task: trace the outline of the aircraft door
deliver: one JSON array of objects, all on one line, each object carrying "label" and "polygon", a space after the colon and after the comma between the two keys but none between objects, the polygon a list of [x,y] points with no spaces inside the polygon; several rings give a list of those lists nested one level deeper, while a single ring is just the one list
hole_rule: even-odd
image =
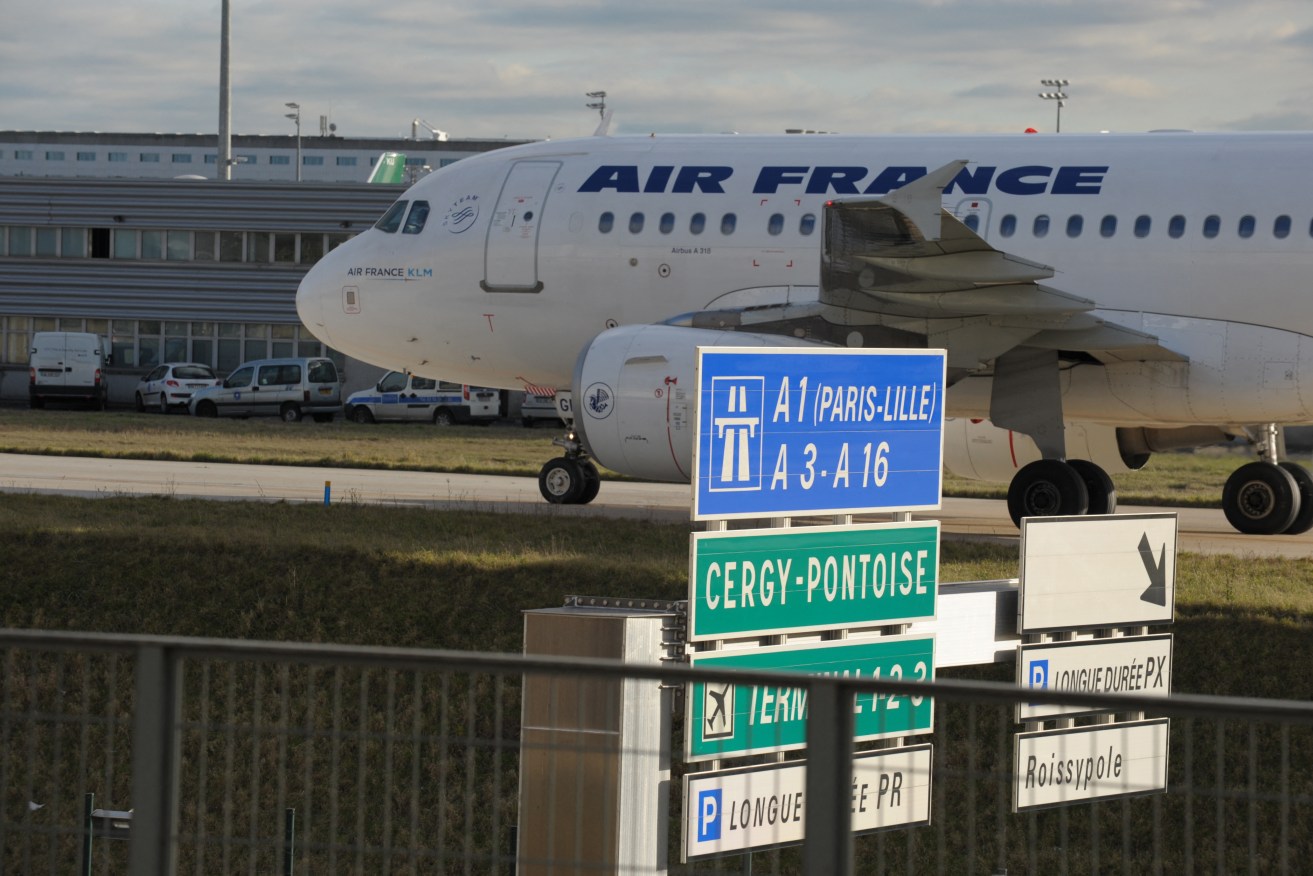
[{"label": "aircraft door", "polygon": [[540,292],[543,286],[537,274],[537,247],[542,214],[551,185],[561,166],[559,162],[523,161],[513,165],[501,190],[489,228],[485,254],[485,277],[480,286],[487,292]]},{"label": "aircraft door", "polygon": [[983,198],[971,198],[960,201],[953,211],[954,216],[961,221],[982,238],[988,238],[991,203]]}]

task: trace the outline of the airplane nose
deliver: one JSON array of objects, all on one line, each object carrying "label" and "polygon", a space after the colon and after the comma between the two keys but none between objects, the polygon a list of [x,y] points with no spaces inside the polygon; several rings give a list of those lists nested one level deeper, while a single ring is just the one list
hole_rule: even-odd
[{"label": "airplane nose", "polygon": [[329,297],[335,295],[338,289],[325,262],[333,257],[331,252],[325,259],[315,264],[305,275],[299,285],[296,296],[296,310],[301,321],[319,340],[332,347],[331,334],[327,316],[330,311],[327,306]]}]

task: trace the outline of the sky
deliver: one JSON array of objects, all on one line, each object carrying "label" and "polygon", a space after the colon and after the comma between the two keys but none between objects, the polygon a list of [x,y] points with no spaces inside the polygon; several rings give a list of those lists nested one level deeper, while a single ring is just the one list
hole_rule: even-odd
[{"label": "sky", "polygon": [[[232,131],[236,134],[292,134],[286,101],[301,104],[303,134],[317,136],[324,115],[342,136],[405,137],[417,118],[455,138],[559,139],[592,134],[599,120],[584,93],[602,89],[614,114],[611,133],[777,133],[791,127],[847,133],[916,133],[1053,131],[1058,107],[1038,97],[1042,78],[1069,79],[1061,122],[1063,132],[1191,130],[1313,130],[1313,1],[1286,0],[635,0],[231,0]],[[214,133],[218,128],[221,0],[46,0],[0,0],[0,130]]]}]

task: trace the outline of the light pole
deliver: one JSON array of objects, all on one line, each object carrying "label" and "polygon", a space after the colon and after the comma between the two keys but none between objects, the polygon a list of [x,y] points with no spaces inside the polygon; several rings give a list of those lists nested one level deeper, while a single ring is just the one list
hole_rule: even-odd
[{"label": "light pole", "polygon": [[294,120],[296,128],[296,181],[300,182],[302,178],[301,134],[301,118],[300,105],[295,102],[288,102],[284,104],[294,112],[285,114],[285,117]]},{"label": "light pole", "polygon": [[595,91],[586,93],[586,96],[594,101],[586,104],[586,107],[590,109],[597,109],[599,112],[599,116],[605,117],[605,99],[607,95],[607,91]]},{"label": "light pole", "polygon": [[1061,132],[1061,111],[1068,96],[1064,90],[1069,84],[1069,80],[1063,79],[1042,79],[1041,84],[1047,87],[1057,89],[1056,91],[1042,92],[1038,95],[1041,99],[1057,101],[1057,116],[1055,132]]}]

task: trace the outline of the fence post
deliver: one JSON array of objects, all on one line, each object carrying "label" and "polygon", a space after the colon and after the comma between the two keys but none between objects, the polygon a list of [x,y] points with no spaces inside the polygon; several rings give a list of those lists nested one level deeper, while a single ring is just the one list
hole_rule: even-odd
[{"label": "fence post", "polygon": [[82,860],[80,873],[84,876],[92,876],[93,825],[92,820],[92,813],[94,809],[95,793],[87,792],[84,796],[84,804],[82,822],[83,839],[82,846]]},{"label": "fence post", "polygon": [[177,658],[160,644],[144,643],[136,650],[135,691],[133,738],[132,824],[129,873],[133,876],[172,876],[176,866],[176,847],[174,840],[177,825],[179,736],[178,725],[181,697],[181,676]]},{"label": "fence post", "polygon": [[818,677],[811,680],[808,693],[806,765],[804,873],[843,876],[852,873],[853,853],[850,786],[852,779],[854,738],[853,691],[836,680]]}]

